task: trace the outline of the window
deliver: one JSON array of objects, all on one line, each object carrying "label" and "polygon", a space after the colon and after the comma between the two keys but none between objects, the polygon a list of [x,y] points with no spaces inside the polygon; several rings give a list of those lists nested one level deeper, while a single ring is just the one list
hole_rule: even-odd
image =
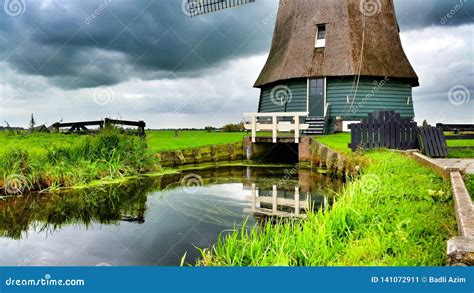
[{"label": "window", "polygon": [[326,25],[324,24],[322,24],[317,26],[316,38],[315,47],[318,48],[323,48],[325,47],[326,31]]},{"label": "window", "polygon": [[317,38],[318,40],[325,39],[326,37],[326,29],[325,25],[318,25],[318,34]]}]

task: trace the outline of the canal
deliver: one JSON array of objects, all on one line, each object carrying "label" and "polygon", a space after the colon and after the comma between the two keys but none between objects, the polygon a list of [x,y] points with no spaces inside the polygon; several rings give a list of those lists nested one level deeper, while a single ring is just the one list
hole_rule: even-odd
[{"label": "canal", "polygon": [[282,167],[215,167],[207,169],[138,180],[124,184],[56,193],[34,194],[0,199],[0,265],[17,266],[43,265],[66,266],[171,266],[180,265],[185,254],[184,263],[193,265],[200,255],[198,248],[208,248],[217,242],[218,237],[241,227],[245,223],[247,228],[267,222],[268,218],[281,217],[304,218],[308,209],[329,209],[334,199],[334,193],[340,190],[342,183],[328,176],[292,165]]}]

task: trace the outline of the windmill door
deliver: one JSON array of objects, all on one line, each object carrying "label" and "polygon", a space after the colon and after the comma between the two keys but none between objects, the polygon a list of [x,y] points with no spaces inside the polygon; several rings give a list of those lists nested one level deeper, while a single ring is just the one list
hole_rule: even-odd
[{"label": "windmill door", "polygon": [[309,93],[308,95],[309,99],[308,103],[309,107],[309,117],[325,117],[325,82],[324,78],[309,79]]}]

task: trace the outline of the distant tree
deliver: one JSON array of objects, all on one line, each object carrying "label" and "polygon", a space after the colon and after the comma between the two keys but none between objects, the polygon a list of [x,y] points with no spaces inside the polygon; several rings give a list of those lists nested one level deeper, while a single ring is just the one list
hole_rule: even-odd
[{"label": "distant tree", "polygon": [[204,130],[210,133],[216,130],[216,128],[211,126],[207,126],[203,129],[206,129]]},{"label": "distant tree", "polygon": [[428,121],[425,119],[422,124],[423,127],[428,127],[429,125]]},{"label": "distant tree", "polygon": [[8,121],[4,121],[6,125],[6,128],[10,128],[11,127]]},{"label": "distant tree", "polygon": [[224,126],[223,125],[222,132],[240,132],[244,130],[244,123],[242,122],[238,124],[228,124]]},{"label": "distant tree", "polygon": [[243,122],[242,120],[239,124],[239,128],[241,131],[245,131],[246,130],[245,127],[246,121],[243,120]]},{"label": "distant tree", "polygon": [[31,113],[31,117],[29,125],[30,125],[30,130],[33,130],[34,126],[35,128],[36,123],[34,117],[33,113],[32,115]]}]

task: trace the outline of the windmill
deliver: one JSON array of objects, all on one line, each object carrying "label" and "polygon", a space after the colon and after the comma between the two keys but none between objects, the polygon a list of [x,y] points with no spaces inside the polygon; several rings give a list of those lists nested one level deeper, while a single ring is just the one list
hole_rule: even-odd
[{"label": "windmill", "polygon": [[185,9],[191,17],[209,13],[225,9],[251,3],[256,1],[254,0],[185,0],[184,4],[186,5]]},{"label": "windmill", "polygon": [[[305,122],[311,126],[304,134],[315,135],[343,130],[344,126],[354,121],[359,121],[374,111],[397,111],[402,117],[413,119],[415,115],[412,97],[412,88],[419,86],[418,78],[403,49],[393,0],[280,0],[270,52],[267,61],[254,86],[260,90],[258,113],[310,113]],[[255,1],[189,0],[191,15],[198,15]]]}]

